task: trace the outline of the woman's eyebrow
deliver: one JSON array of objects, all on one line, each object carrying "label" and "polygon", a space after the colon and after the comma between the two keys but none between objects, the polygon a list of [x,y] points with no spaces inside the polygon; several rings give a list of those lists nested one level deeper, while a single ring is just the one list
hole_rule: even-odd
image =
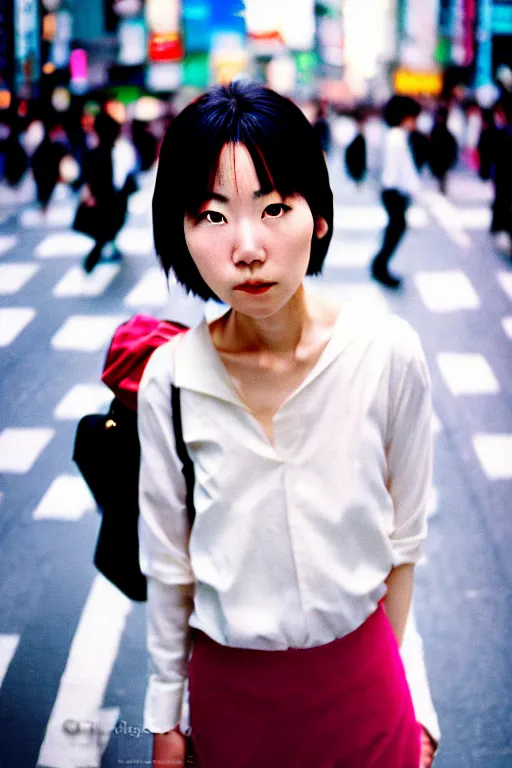
[{"label": "woman's eyebrow", "polygon": [[[210,200],[216,200],[222,203],[226,203],[226,204],[230,202],[229,198],[219,193],[215,192],[212,192],[207,194],[202,202],[206,202]],[[275,190],[271,190],[265,191],[261,189],[254,191],[253,198],[257,199],[271,194]]]}]

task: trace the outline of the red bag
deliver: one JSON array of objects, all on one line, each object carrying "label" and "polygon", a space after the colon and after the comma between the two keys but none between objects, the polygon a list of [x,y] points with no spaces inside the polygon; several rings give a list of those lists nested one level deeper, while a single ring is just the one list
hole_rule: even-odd
[{"label": "red bag", "polygon": [[112,391],[117,399],[129,409],[136,411],[138,387],[148,360],[155,349],[178,334],[189,329],[185,326],[179,323],[139,314],[118,327],[115,332],[107,354],[101,379]]}]

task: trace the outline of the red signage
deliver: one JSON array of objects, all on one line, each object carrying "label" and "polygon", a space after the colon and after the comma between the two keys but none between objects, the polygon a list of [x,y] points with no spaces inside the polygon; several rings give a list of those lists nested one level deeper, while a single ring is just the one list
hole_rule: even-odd
[{"label": "red signage", "polygon": [[148,56],[150,61],[155,62],[173,62],[182,61],[184,57],[184,51],[183,42],[178,32],[171,32],[167,33],[151,33],[149,40]]}]

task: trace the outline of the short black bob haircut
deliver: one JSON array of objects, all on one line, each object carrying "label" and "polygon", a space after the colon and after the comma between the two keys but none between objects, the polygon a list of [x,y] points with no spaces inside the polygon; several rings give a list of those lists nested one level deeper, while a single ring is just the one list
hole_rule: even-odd
[{"label": "short black bob haircut", "polygon": [[402,95],[395,95],[390,98],[385,107],[383,115],[385,121],[389,127],[398,127],[407,117],[418,117],[421,111],[421,106],[416,100],[411,97]]},{"label": "short black bob haircut", "polygon": [[328,223],[328,233],[320,239],[313,235],[308,275],[320,274],[332,235],[333,219],[333,198],[326,165],[316,133],[301,110],[289,100],[261,85],[246,81],[236,81],[227,86],[215,86],[189,105],[171,122],[162,143],[152,206],[155,249],[166,274],[172,269],[178,281],[189,291],[205,300],[218,298],[203,280],[191,257],[186,244],[184,232],[184,214],[195,215],[212,190],[222,148],[227,144],[244,144],[251,156],[263,192],[275,190],[282,196],[301,194],[308,203],[315,221],[319,215]]}]

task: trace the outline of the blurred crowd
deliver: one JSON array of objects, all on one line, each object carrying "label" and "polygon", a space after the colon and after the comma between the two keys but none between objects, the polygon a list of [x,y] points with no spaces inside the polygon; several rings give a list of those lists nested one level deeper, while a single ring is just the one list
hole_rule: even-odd
[{"label": "blurred crowd", "polygon": [[[420,174],[427,168],[442,195],[447,193],[450,171],[459,164],[492,185],[494,191],[491,231],[500,250],[512,254],[512,95],[504,91],[493,106],[482,110],[475,101],[465,101],[454,94],[446,99],[421,104],[408,97],[395,96],[381,111],[362,105],[348,111],[320,101],[301,105],[317,134],[326,159],[333,158],[335,148],[342,153],[345,173],[359,186],[372,176],[371,152],[375,147],[375,125],[387,126],[388,132],[379,131],[375,178],[389,219],[381,252],[373,262],[372,275],[390,287],[397,287],[399,280],[390,274],[387,265],[405,230],[405,211],[417,188],[415,173]],[[127,106],[106,96],[93,99],[72,96],[62,110],[42,100],[14,100],[9,108],[0,112],[0,189],[9,189],[13,200],[30,177],[43,224],[57,184],[64,183],[71,188],[77,207],[73,228],[92,237],[95,243],[82,265],[90,273],[100,260],[121,258],[113,243],[126,218],[128,199],[144,175],[150,173],[157,161],[159,145],[169,123],[181,108],[180,99],[166,103],[146,96]]]}]

